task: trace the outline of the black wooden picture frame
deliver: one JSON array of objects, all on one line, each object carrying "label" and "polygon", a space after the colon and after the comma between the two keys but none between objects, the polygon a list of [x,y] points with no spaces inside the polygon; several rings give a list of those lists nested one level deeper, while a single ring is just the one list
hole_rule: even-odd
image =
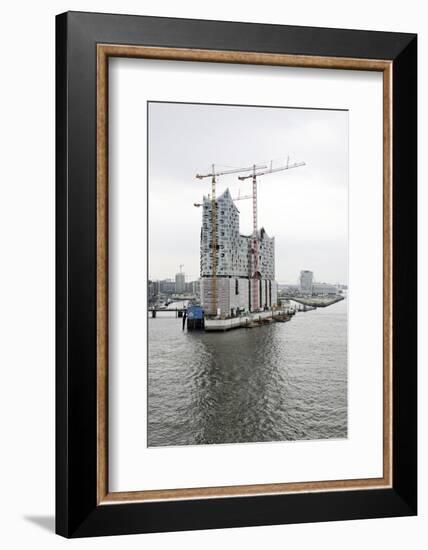
[{"label": "black wooden picture frame", "polygon": [[[134,16],[70,12],[56,16],[56,368],[56,532],[64,537],[77,537],[356,519],[415,515],[417,511],[417,315],[416,307],[417,253],[417,36],[409,34]],[[97,169],[97,67],[97,48],[99,44],[132,47],[166,48],[271,55],[305,56],[313,67],[329,58],[354,60],[356,65],[389,61],[391,69],[391,175],[392,179],[391,244],[392,309],[391,313],[392,479],[389,487],[289,492],[275,494],[145,501],[105,502],[100,499],[99,400],[97,289],[99,265],[97,243]],[[412,288],[412,301],[407,297]]]}]

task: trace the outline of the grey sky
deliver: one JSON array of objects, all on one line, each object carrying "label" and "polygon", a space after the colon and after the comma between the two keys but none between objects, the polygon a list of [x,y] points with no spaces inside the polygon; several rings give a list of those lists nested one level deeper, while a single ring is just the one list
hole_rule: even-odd
[{"label": "grey sky", "polygon": [[[212,164],[230,168],[274,161],[274,167],[284,164],[288,154],[291,162],[305,160],[306,166],[260,177],[258,187],[258,227],[264,226],[269,236],[276,236],[276,279],[280,282],[295,282],[301,269],[314,270],[316,281],[347,282],[348,240],[348,112],[342,111],[162,103],[149,103],[149,277],[156,279],[173,277],[183,263],[187,281],[199,278],[199,242],[202,211],[192,205],[210,192],[210,179],[195,180],[195,173],[208,173]],[[217,195],[229,187],[233,196],[251,194],[251,179],[241,183],[234,174],[218,178]],[[243,200],[236,203],[240,211],[241,234],[250,234],[252,225],[252,200]]]}]

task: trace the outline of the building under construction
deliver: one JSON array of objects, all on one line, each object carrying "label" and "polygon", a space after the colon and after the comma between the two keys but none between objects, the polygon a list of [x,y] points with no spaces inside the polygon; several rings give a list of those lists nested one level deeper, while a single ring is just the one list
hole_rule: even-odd
[{"label": "building under construction", "polygon": [[[213,204],[212,197],[204,197],[202,205],[202,221],[200,250],[201,302],[206,314],[221,316],[232,317],[243,312],[256,311],[270,308],[277,303],[277,284],[275,280],[275,237],[269,237],[263,227],[255,235],[246,236],[240,234],[239,219],[239,211],[227,188],[216,200],[214,206],[215,211],[213,216]],[[213,233],[213,222],[216,226]],[[253,258],[257,253],[257,259]]]},{"label": "building under construction", "polygon": [[[252,166],[218,171],[213,163],[211,173],[196,174],[196,179],[211,178],[211,196],[204,197],[202,204],[194,203],[198,207],[203,206],[201,238],[201,301],[206,315],[218,318],[233,318],[237,315],[246,312],[254,313],[273,308],[277,301],[277,284],[275,280],[275,247],[274,238],[269,238],[264,228],[258,229],[257,200],[257,180],[262,176],[303,166],[304,162],[290,163],[288,157],[285,165],[274,168],[272,160],[270,166],[253,164]],[[217,177],[235,174],[240,181],[252,179],[252,195],[233,199],[228,189],[218,198],[216,194]],[[234,201],[252,198],[253,222],[253,230],[250,236],[241,235],[239,225],[239,212]]]}]

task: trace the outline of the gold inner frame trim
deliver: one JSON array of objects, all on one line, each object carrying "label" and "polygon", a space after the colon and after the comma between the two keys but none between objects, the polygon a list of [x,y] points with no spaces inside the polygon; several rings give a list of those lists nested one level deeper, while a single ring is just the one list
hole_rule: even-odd
[{"label": "gold inner frame trim", "polygon": [[[102,506],[110,503],[230,497],[287,493],[385,488],[392,486],[392,414],[393,410],[392,395],[392,77],[393,65],[392,61],[297,55],[195,49],[98,44],[97,49],[97,263],[97,503]],[[335,480],[214,487],[118,492],[109,492],[108,483],[108,61],[109,57],[119,57],[281,66],[292,67],[376,71],[383,73],[383,476],[379,478]]]}]

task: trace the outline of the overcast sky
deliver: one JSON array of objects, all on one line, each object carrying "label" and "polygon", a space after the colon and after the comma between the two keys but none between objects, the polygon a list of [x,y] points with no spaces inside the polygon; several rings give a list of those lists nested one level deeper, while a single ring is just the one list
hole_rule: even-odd
[{"label": "overcast sky", "polygon": [[[199,278],[199,252],[202,209],[192,206],[210,192],[211,179],[197,180],[195,174],[209,172],[212,164],[224,169],[274,161],[273,167],[285,164],[288,154],[291,162],[304,161],[306,166],[258,178],[258,220],[270,236],[275,236],[276,266],[276,280],[280,282],[296,282],[301,269],[313,270],[317,281],[347,283],[348,253],[348,112],[340,111],[163,103],[149,103],[149,277],[155,279],[172,278],[183,263],[187,281]],[[218,196],[228,187],[233,196],[251,194],[251,179],[240,182],[235,174],[218,178],[217,191]],[[250,235],[252,226],[252,200],[243,200],[236,203],[240,211],[240,231]]]}]

